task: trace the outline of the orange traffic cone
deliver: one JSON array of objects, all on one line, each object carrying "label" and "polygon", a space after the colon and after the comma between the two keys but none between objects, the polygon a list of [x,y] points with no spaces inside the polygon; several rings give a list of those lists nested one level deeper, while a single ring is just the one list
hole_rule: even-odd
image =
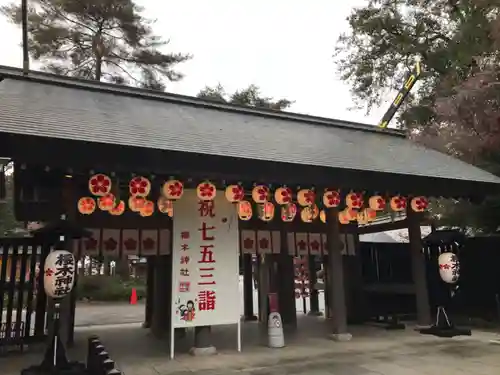
[{"label": "orange traffic cone", "polygon": [[132,290],[130,298],[130,304],[134,305],[137,304],[137,293],[135,288],[132,288]]}]

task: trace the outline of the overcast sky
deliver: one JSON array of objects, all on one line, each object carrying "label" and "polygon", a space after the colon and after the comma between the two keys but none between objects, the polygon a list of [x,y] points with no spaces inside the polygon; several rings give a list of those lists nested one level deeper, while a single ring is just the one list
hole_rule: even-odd
[{"label": "overcast sky", "polygon": [[[348,30],[346,19],[353,6],[363,4],[364,0],[236,0],[141,0],[137,2],[145,7],[145,15],[156,19],[155,32],[170,41],[169,47],[172,51],[192,53],[194,57],[191,61],[179,66],[179,70],[187,76],[180,82],[170,85],[168,91],[193,96],[206,85],[215,85],[220,82],[229,92],[245,87],[252,83],[261,87],[263,94],[277,98],[285,98],[296,101],[290,111],[301,113],[367,123],[377,124],[388,104],[366,116],[364,111],[348,111],[352,104],[348,86],[339,80],[332,57],[336,40],[341,33]],[[0,35],[4,35],[1,42],[0,65],[22,67],[22,55],[20,47],[21,31],[0,17]],[[0,6],[12,2],[7,0],[0,0]]]}]

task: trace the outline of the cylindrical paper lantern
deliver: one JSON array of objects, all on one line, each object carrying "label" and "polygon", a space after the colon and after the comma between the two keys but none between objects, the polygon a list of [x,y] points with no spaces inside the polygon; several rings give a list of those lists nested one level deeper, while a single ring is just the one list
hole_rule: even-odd
[{"label": "cylindrical paper lantern", "polygon": [[148,196],[151,190],[151,182],[145,177],[141,176],[137,176],[133,178],[132,178],[130,182],[129,183],[129,191],[131,196],[139,196],[144,197]]},{"label": "cylindrical paper lantern", "polygon": [[358,212],[356,219],[359,225],[364,225],[368,224],[368,220],[366,216],[364,211],[360,211],[362,212]]},{"label": "cylindrical paper lantern", "polygon": [[110,214],[114,216],[118,216],[122,215],[125,211],[125,203],[122,199],[118,204],[111,209],[109,211]]},{"label": "cylindrical paper lantern", "polygon": [[311,223],[313,220],[313,212],[310,207],[302,207],[301,210],[300,217],[301,215],[301,220],[305,223]]},{"label": "cylindrical paper lantern", "polygon": [[421,212],[425,211],[428,207],[429,203],[426,197],[420,196],[419,196],[411,199],[411,207],[413,211],[417,212]]},{"label": "cylindrical paper lantern", "polygon": [[378,195],[377,195],[369,198],[369,207],[373,210],[377,211],[381,211],[385,209],[386,205],[386,201],[385,200],[382,196]]},{"label": "cylindrical paper lantern", "polygon": [[139,212],[142,217],[148,217],[153,215],[155,206],[154,202],[149,200],[146,200],[143,207],[142,208]]},{"label": "cylindrical paper lantern", "polygon": [[115,205],[115,197],[113,194],[109,193],[105,195],[98,198],[98,207],[103,211],[108,211],[112,209]]},{"label": "cylindrical paper lantern", "polygon": [[453,253],[449,252],[445,252],[440,255],[438,259],[439,268],[439,272],[440,276],[445,283],[453,284],[457,282],[460,275],[460,264],[457,255]]},{"label": "cylindrical paper lantern", "polygon": [[275,197],[275,201],[280,205],[284,205],[288,204],[292,202],[292,199],[293,193],[291,189],[286,187],[281,187],[277,189],[276,190],[274,195]]},{"label": "cylindrical paper lantern", "polygon": [[84,215],[88,215],[92,214],[95,210],[97,205],[94,199],[90,197],[84,197],[80,198],[77,205],[78,209],[79,212]]},{"label": "cylindrical paper lantern", "polygon": [[184,187],[182,182],[178,180],[169,180],[164,183],[162,190],[163,195],[168,199],[168,200],[173,201],[180,199],[182,196],[184,191]]},{"label": "cylindrical paper lantern", "polygon": [[269,189],[267,186],[263,185],[256,185],[252,190],[252,199],[253,199],[255,203],[262,204],[267,201],[269,200]]},{"label": "cylindrical paper lantern", "polygon": [[262,204],[258,205],[259,214],[259,218],[263,221],[270,221],[274,218],[275,208],[272,202],[265,202]]},{"label": "cylindrical paper lantern", "polygon": [[251,219],[253,214],[252,204],[248,201],[241,201],[237,203],[237,211],[239,219],[243,221],[247,221]]},{"label": "cylindrical paper lantern", "polygon": [[[71,252],[64,250],[56,250],[49,253],[44,262],[43,277],[43,282],[46,295],[53,298],[58,299],[67,296],[72,290],[74,285],[77,263],[74,256]],[[65,276],[61,277],[62,273]]]},{"label": "cylindrical paper lantern", "polygon": [[225,193],[225,195],[227,200],[232,203],[236,203],[242,201],[244,198],[244,190],[242,186],[238,185],[230,185],[226,188]]},{"label": "cylindrical paper lantern", "polygon": [[353,193],[349,193],[346,197],[346,206],[353,209],[358,209],[362,207],[363,205],[363,196],[361,193],[357,193],[351,192]]},{"label": "cylindrical paper lantern", "polygon": [[170,200],[163,196],[159,198],[157,202],[158,210],[161,213],[167,214],[169,217],[173,217],[173,201]]},{"label": "cylindrical paper lantern", "polygon": [[107,194],[111,191],[112,185],[111,178],[104,174],[96,174],[89,178],[88,184],[89,190],[93,195],[98,196],[103,196]]},{"label": "cylindrical paper lantern", "polygon": [[210,182],[207,181],[202,183],[198,184],[196,191],[197,191],[197,196],[200,200],[205,201],[210,201],[214,199],[216,195],[216,189],[215,185]]},{"label": "cylindrical paper lantern", "polygon": [[296,216],[297,212],[297,206],[293,203],[289,203],[287,204],[282,206],[281,209],[281,217],[284,222],[292,222]]},{"label": "cylindrical paper lantern", "polygon": [[354,209],[348,208],[346,208],[343,212],[347,220],[348,219],[350,221],[355,221],[357,218],[358,211]]},{"label": "cylindrical paper lantern", "polygon": [[323,195],[323,203],[326,208],[338,207],[339,206],[341,202],[340,197],[340,192],[337,190],[330,189],[326,189],[324,194]]},{"label": "cylindrical paper lantern", "polygon": [[139,211],[143,208],[146,201],[146,198],[138,196],[134,196],[129,198],[128,203],[130,210],[134,212],[141,212]]},{"label": "cylindrical paper lantern", "polygon": [[391,198],[390,202],[390,206],[392,210],[397,212],[404,211],[406,208],[406,204],[407,202],[405,197],[399,196],[395,196]]},{"label": "cylindrical paper lantern", "polygon": [[313,205],[315,201],[316,196],[314,191],[310,189],[301,189],[297,194],[297,201],[299,205],[305,207]]},{"label": "cylindrical paper lantern", "polygon": [[376,219],[377,214],[376,211],[370,208],[366,208],[363,210],[366,217],[369,222],[370,222]]},{"label": "cylindrical paper lantern", "polygon": [[325,210],[321,210],[320,213],[319,218],[320,216],[320,220],[324,223],[326,223],[326,214]]},{"label": "cylindrical paper lantern", "polygon": [[350,220],[346,215],[345,211],[342,211],[338,213],[338,219],[340,224],[344,224],[345,225],[350,223]]}]

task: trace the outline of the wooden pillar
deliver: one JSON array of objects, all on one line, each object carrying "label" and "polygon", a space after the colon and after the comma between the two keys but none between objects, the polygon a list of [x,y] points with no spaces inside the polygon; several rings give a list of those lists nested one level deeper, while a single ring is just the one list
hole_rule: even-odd
[{"label": "wooden pillar", "polygon": [[327,214],[327,237],[328,259],[329,302],[332,314],[330,318],[331,330],[331,339],[338,341],[346,341],[352,338],[351,334],[347,330],[346,304],[345,295],[344,282],[343,261],[341,251],[342,244],[340,236],[340,225],[338,219],[338,209],[334,208],[329,208]]},{"label": "wooden pillar", "polygon": [[252,254],[241,254],[242,259],[243,277],[243,287],[244,309],[244,321],[253,321],[258,320],[254,313],[253,299],[254,295],[253,282],[253,273]]},{"label": "wooden pillar", "polygon": [[412,265],[412,274],[414,282],[416,298],[417,316],[417,325],[421,327],[426,327],[432,325],[431,320],[429,300],[427,285],[426,265],[422,246],[420,224],[420,215],[416,213],[408,206],[407,211],[408,228]]},{"label": "wooden pillar", "polygon": [[289,253],[288,246],[288,241],[286,228],[282,228],[280,232],[280,241],[281,247],[279,257],[278,270],[279,276],[280,274],[278,289],[278,297],[279,311],[282,318],[283,324],[293,328],[297,328],[297,321],[294,278],[295,273],[294,269],[293,258]]},{"label": "wooden pillar", "polygon": [[309,286],[310,294],[310,310],[307,315],[317,316],[321,316],[323,314],[319,310],[319,293],[315,286],[317,282],[316,265],[316,256],[310,255],[308,259]]},{"label": "wooden pillar", "polygon": [[154,306],[153,308],[154,296],[154,284],[155,260],[156,256],[147,256],[147,264],[146,287],[146,292],[145,315],[145,319],[143,323],[143,328],[150,328],[151,326],[152,317]]},{"label": "wooden pillar", "polygon": [[269,307],[268,294],[270,291],[270,259],[268,255],[258,255],[258,262],[259,263],[258,270],[258,277],[259,299],[259,321],[267,330],[267,323]]},{"label": "wooden pillar", "polygon": [[155,257],[154,271],[153,302],[153,310],[151,320],[151,331],[155,337],[160,338],[168,337],[169,333],[169,329],[171,322],[171,316],[172,276],[172,255],[163,255]]}]

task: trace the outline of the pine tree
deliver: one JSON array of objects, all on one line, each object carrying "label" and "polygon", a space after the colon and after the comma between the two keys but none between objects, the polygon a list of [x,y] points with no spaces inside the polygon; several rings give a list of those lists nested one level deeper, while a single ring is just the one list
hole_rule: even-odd
[{"label": "pine tree", "polygon": [[[167,43],[153,33],[152,21],[141,16],[142,9],[131,0],[31,0],[28,12],[29,51],[32,58],[42,63],[43,69],[58,74],[131,85],[150,89],[163,90],[165,86],[165,80],[176,81],[182,79],[182,74],[174,69],[175,65],[191,58],[190,54],[174,53],[166,53],[161,50]],[[22,22],[21,6],[16,2],[1,8],[2,13],[19,26]]]}]

